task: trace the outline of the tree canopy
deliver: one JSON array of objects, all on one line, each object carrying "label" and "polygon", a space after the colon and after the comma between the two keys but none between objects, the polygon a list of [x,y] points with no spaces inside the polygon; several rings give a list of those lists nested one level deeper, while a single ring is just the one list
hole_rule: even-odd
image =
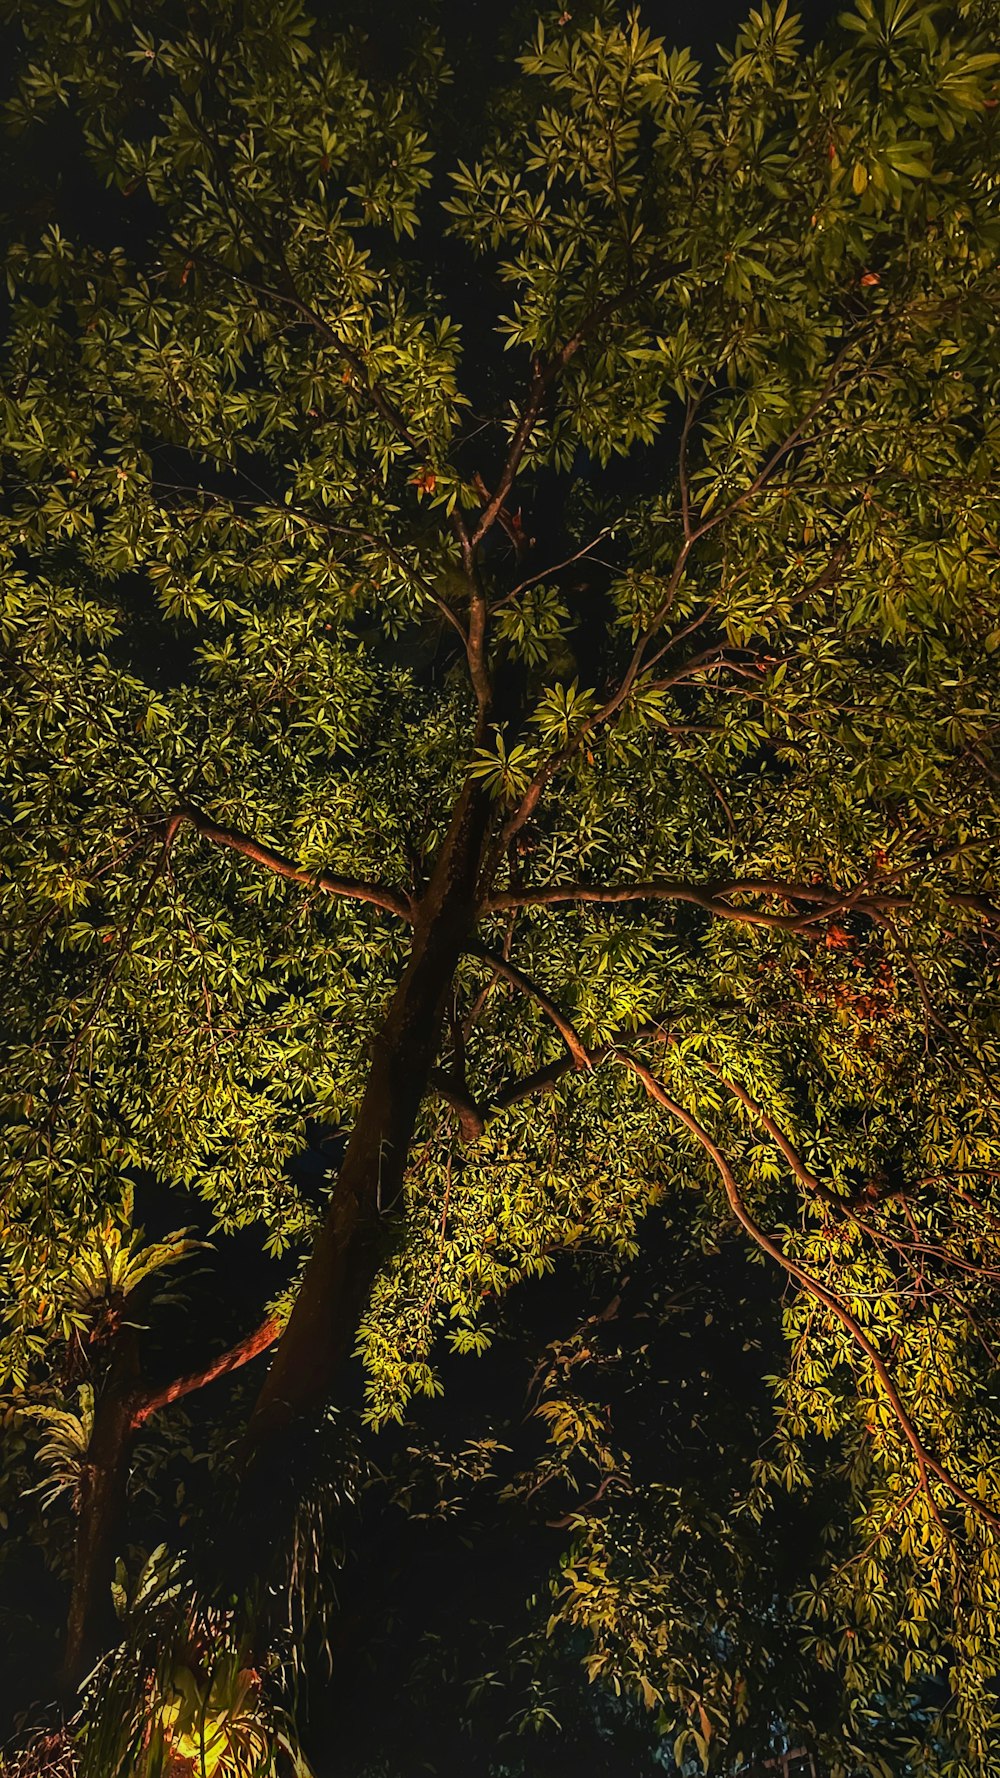
[{"label": "tree canopy", "polygon": [[[472,120],[446,44],[426,32],[399,74],[369,71],[363,34],[317,28],[292,0],[177,8],[161,0],[20,0],[5,7],[27,40],[8,121],[83,158],[106,195],[60,222],[8,219],[2,384],[3,1086],[2,1355],[12,1576],[40,1549],[68,1601],[62,1696],[90,1771],[294,1769],[294,1671],[302,1666],[358,1495],[408,1525],[481,1503],[543,1533],[522,1651],[538,1727],[559,1714],[545,1662],[579,1668],[591,1706],[654,1728],[676,1770],[730,1772],[801,1737],[837,1772],[978,1775],[996,1764],[1000,1627],[998,821],[998,67],[989,9],[864,0],[812,49],[784,2],[752,13],[713,77],[612,7],[545,15]],[[483,1394],[457,1443],[439,1445],[441,1385],[480,1364]],[[205,1579],[228,1522],[253,1525],[253,1582]],[[499,1349],[528,1369],[528,1433],[509,1397]]]}]

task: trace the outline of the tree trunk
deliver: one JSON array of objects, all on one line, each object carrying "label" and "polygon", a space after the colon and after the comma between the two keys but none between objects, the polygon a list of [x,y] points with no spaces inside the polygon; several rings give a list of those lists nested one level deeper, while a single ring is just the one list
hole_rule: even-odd
[{"label": "tree trunk", "polygon": [[120,1529],[124,1518],[129,1462],[134,1436],[134,1413],[139,1373],[138,1348],[135,1333],[128,1329],[120,1333],[104,1391],[96,1402],[93,1428],[82,1477],[72,1585],[60,1690],[69,1704],[93,1663],[114,1638],[116,1625],[111,1589]]},{"label": "tree trunk", "polygon": [[[479,786],[468,784],[461,794],[426,891],[416,913],[411,953],[374,1042],[369,1077],[332,1197],[290,1317],[249,1421],[245,1453],[256,1458],[267,1453],[280,1470],[284,1433],[318,1413],[328,1397],[337,1368],[350,1353],[384,1252],[385,1216],[400,1194],[417,1113],[435,1061],[448,991],[477,913],[477,890],[490,823],[490,798]],[[93,1662],[114,1639],[116,1626],[111,1597],[114,1561],[125,1508],[129,1460],[143,1402],[135,1335],[123,1332],[97,1406],[82,1486],[61,1687],[68,1705]],[[253,1563],[263,1557],[276,1525],[257,1517]],[[266,1459],[252,1465],[267,1502],[271,1466]]]},{"label": "tree trunk", "polygon": [[490,821],[490,800],[484,789],[469,782],[461,794],[429,884],[417,911],[411,953],[373,1044],[372,1063],[356,1121],[330,1201],[290,1317],[250,1419],[246,1440],[251,1451],[259,1451],[299,1421],[317,1413],[328,1397],[336,1370],[351,1351],[384,1251],[384,1217],[400,1194],[417,1113],[436,1057],[447,994],[476,915],[478,884]]}]

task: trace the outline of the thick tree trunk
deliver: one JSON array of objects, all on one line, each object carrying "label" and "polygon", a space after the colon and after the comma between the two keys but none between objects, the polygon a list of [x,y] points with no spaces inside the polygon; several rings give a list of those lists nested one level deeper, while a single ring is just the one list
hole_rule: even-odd
[{"label": "thick tree trunk", "polygon": [[118,1336],[118,1345],[103,1392],[96,1403],[93,1429],[82,1479],[72,1585],[60,1690],[71,1703],[81,1680],[114,1637],[116,1624],[111,1595],[114,1564],[125,1508],[129,1463],[134,1436],[134,1416],[138,1378],[138,1352],[135,1334],[129,1329]]},{"label": "thick tree trunk", "polygon": [[249,1449],[258,1452],[297,1422],[317,1413],[328,1397],[337,1368],[351,1351],[384,1251],[384,1217],[400,1193],[417,1113],[436,1056],[447,995],[475,917],[477,889],[490,822],[490,801],[484,790],[470,783],[463,790],[427,889],[417,911],[411,953],[375,1040],[367,1084],[331,1200],[286,1328],[252,1414],[247,1435]]},{"label": "thick tree trunk", "polygon": [[[385,1215],[399,1197],[417,1114],[436,1057],[447,996],[476,915],[478,885],[490,823],[490,799],[480,787],[469,784],[461,795],[427,889],[417,911],[411,953],[373,1044],[371,1067],[353,1133],[290,1318],[252,1414],[246,1438],[247,1455],[266,1459],[251,1466],[262,1489],[251,1489],[250,1501],[266,1511],[254,1515],[254,1551],[247,1551],[239,1512],[228,1528],[238,1535],[240,1560],[253,1568],[264,1556],[277,1522],[269,1524],[271,1474],[281,1472],[285,1432],[316,1415],[330,1394],[337,1369],[350,1352],[385,1249]],[[110,1592],[115,1554],[124,1513],[129,1461],[136,1430],[144,1416],[134,1336],[123,1336],[98,1404],[82,1489],[62,1680],[67,1702],[116,1631]],[[219,1526],[219,1547],[226,1544],[226,1528]]]}]

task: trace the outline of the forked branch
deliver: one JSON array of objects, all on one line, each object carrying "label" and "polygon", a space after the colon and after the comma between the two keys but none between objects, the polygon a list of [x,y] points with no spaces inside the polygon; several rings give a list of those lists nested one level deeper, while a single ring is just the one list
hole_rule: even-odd
[{"label": "forked branch", "polygon": [[[563,765],[583,747],[595,730],[609,722],[626,703],[641,673],[649,666],[649,652],[674,605],[690,555],[700,540],[726,522],[768,486],[778,468],[803,441],[808,425],[816,418],[835,391],[844,364],[859,342],[852,338],[834,358],[823,387],[802,417],[770,454],[747,488],[713,513],[696,515],[691,510],[686,457],[698,404],[688,404],[682,438],[681,471],[683,538],[658,605],[638,637],[619,681],[602,704],[581,725],[576,734],[538,770],[503,830],[502,845],[506,844],[531,817],[547,784]],[[814,591],[836,576],[847,544],[840,544],[835,560],[817,581]]]},{"label": "forked branch", "polygon": [[526,399],[510,442],[506,458],[494,492],[489,498],[471,534],[470,543],[473,549],[482,541],[504,510],[532,435],[540,417],[549,390],[586,340],[600,324],[631,298],[632,291],[626,290],[596,306],[567,341],[545,362],[538,356],[533,361],[531,381]]},{"label": "forked branch", "polygon": [[929,1477],[933,1475],[952,1496],[993,1528],[1000,1532],[1000,1516],[972,1494],[938,1461],[924,1444],[881,1353],[848,1307],[805,1267],[784,1251],[780,1244],[763,1230],[746,1207],[732,1169],[721,1150],[698,1119],[670,1096],[646,1065],[631,1053],[619,1050],[614,1057],[640,1079],[648,1095],[693,1135],[712,1162],[722,1182],[726,1197],[734,1216],[757,1246],[775,1260],[803,1289],[832,1314],[867,1358],[881,1385],[902,1434],[912,1450],[921,1484],[935,1518],[940,1516],[930,1488]]}]

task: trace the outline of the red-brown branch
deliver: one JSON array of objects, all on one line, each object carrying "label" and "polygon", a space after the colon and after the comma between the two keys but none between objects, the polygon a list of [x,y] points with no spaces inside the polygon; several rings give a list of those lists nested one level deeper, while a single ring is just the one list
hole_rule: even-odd
[{"label": "red-brown branch", "polygon": [[535,360],[528,396],[514,432],[503,468],[494,493],[489,498],[472,532],[470,541],[474,548],[480,543],[504,510],[521,462],[542,409],[546,393],[559,367],[558,354],[547,366],[539,359]]},{"label": "red-brown branch", "polygon": [[183,1375],[162,1388],[145,1395],[134,1406],[131,1417],[131,1426],[137,1429],[156,1411],[202,1388],[216,1379],[241,1367],[258,1356],[276,1341],[281,1331],[281,1323],[271,1316],[254,1331],[203,1368]]},{"label": "red-brown branch", "polygon": [[432,1069],[428,1077],[428,1084],[458,1115],[462,1138],[466,1142],[475,1142],[480,1138],[485,1127],[485,1112],[468,1091],[463,1082],[439,1069]]},{"label": "red-brown branch", "polygon": [[777,1241],[763,1230],[747,1209],[729,1163],[702,1123],[669,1095],[653,1074],[638,1058],[619,1049],[615,1058],[638,1076],[649,1096],[663,1107],[692,1134],[716,1167],[733,1215],[758,1247],[776,1261],[804,1290],[829,1311],[868,1358],[888,1400],[894,1416],[913,1453],[918,1473],[933,1514],[938,1515],[927,1477],[932,1474],[956,1499],[1000,1532],[1000,1516],[962,1486],[926,1447],[903,1401],[881,1353],[847,1306],[804,1266],[787,1254]]},{"label": "red-brown branch", "polygon": [[[848,890],[829,885],[815,885],[771,879],[737,879],[699,884],[669,879],[653,879],[643,882],[610,885],[559,883],[494,892],[485,904],[487,911],[576,903],[623,904],[639,901],[676,901],[698,906],[714,916],[736,922],[791,931],[803,930],[825,920],[853,912],[879,917],[913,908],[915,897],[906,893],[879,889],[868,882]],[[983,895],[944,891],[943,901],[992,922],[1000,922],[1000,909]],[[785,915],[768,913],[735,905],[730,898],[739,895],[770,896],[790,904],[812,904],[812,911]]]},{"label": "red-brown branch", "polygon": [[701,1056],[700,1064],[742,1104],[767,1132],[785,1159],[795,1177],[811,1194],[840,1209],[846,1210],[850,1207],[847,1201],[816,1177],[776,1121],[757,1103],[740,1083],[731,1080],[718,1068]]},{"label": "red-brown branch", "polygon": [[[555,1060],[525,1075],[511,1079],[484,1105],[470,1103],[483,1122],[483,1127],[512,1106],[528,1099],[548,1093],[569,1073],[577,1070],[574,1056],[568,1052]],[[666,1038],[664,1027],[658,1021],[647,1021],[636,1027],[630,1027],[599,1045],[589,1047],[586,1052],[591,1069],[616,1052],[620,1043],[632,1043],[647,1037]],[[431,1082],[447,1098],[437,1080]]]},{"label": "red-brown branch", "polygon": [[921,1241],[915,1225],[913,1241],[899,1241],[884,1230],[877,1228],[858,1212],[855,1202],[829,1187],[814,1174],[778,1123],[751,1096],[742,1085],[730,1079],[717,1067],[701,1056],[700,1064],[734,1096],[738,1099],[768,1134],[787,1162],[794,1176],[809,1193],[840,1214],[871,1239],[892,1247],[912,1269],[912,1256],[929,1257],[973,1277],[1000,1280],[1000,1271],[985,1265],[978,1265],[938,1245]]},{"label": "red-brown branch", "polygon": [[[740,923],[796,931],[848,911],[908,907],[912,905],[911,897],[882,894],[867,888],[852,891],[767,880],[735,880],[719,883],[694,884],[672,879],[656,879],[632,884],[600,885],[562,883],[500,891],[492,895],[486,905],[490,911],[524,907],[557,905],[571,903],[623,904],[640,901],[674,901],[695,905],[715,916]],[[791,903],[812,903],[819,911],[781,915],[737,906],[728,898],[734,895],[769,895]]]},{"label": "red-brown branch", "polygon": [[549,996],[507,958],[476,945],[471,947],[472,953],[490,964],[496,975],[506,980],[523,994],[535,1002],[557,1030],[565,1043],[573,1064],[577,1069],[590,1070],[591,1062],[589,1052],[572,1023]]},{"label": "red-brown branch", "polygon": [[532,377],[524,407],[514,431],[500,477],[493,494],[488,500],[471,534],[470,543],[474,549],[489,531],[504,510],[523,458],[540,415],[549,389],[595,327],[627,298],[625,293],[598,306],[569,340],[546,362],[536,357],[533,364]]}]

